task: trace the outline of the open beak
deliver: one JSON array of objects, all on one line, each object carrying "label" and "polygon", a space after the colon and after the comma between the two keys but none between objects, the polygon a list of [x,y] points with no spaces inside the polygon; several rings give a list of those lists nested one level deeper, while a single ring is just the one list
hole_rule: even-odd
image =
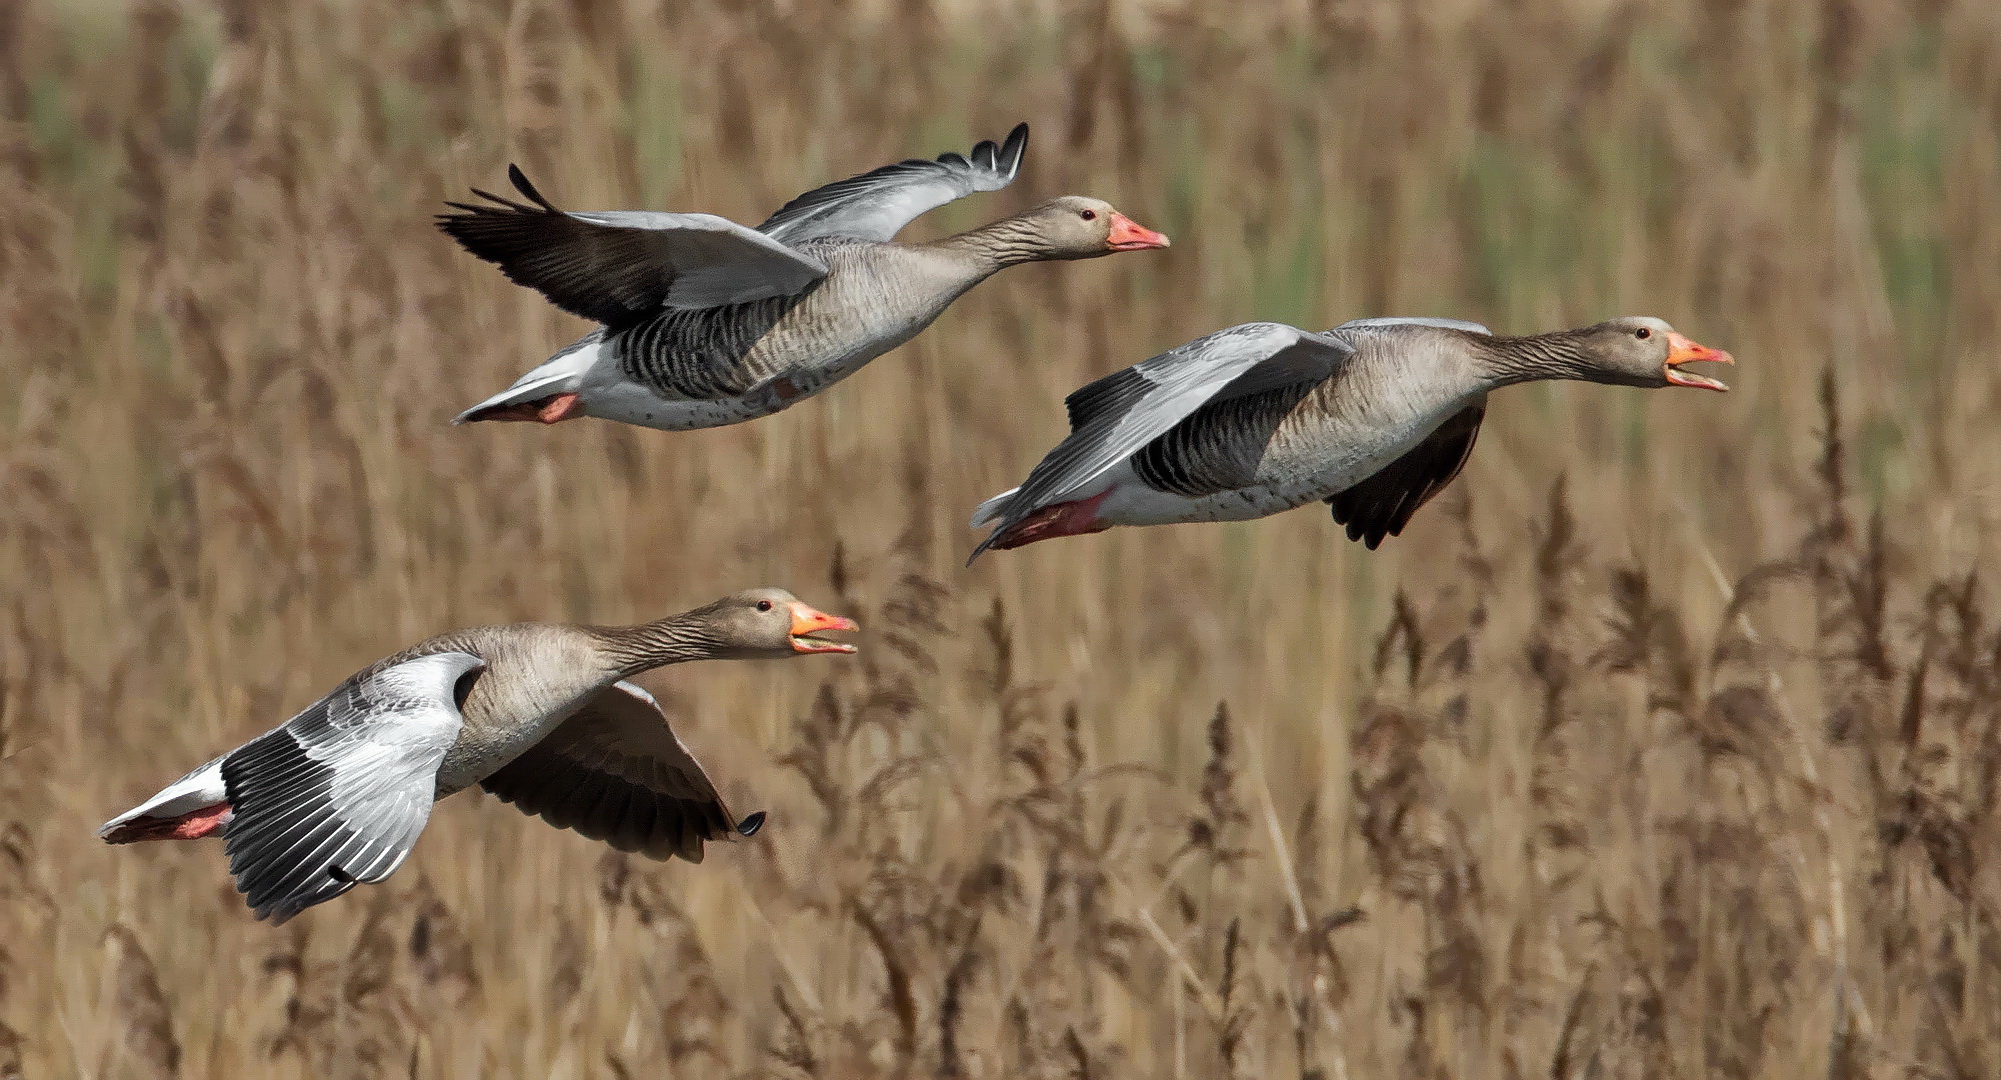
[{"label": "open beak", "polygon": [[1728,352],[1704,346],[1676,332],[1670,331],[1668,335],[1670,350],[1664,366],[1664,376],[1669,384],[1727,392],[1727,385],[1717,380],[1692,372],[1681,370],[1683,364],[1708,362],[1734,365],[1734,360]]},{"label": "open beak", "polygon": [[825,614],[798,601],[791,605],[790,645],[795,653],[853,653],[857,651],[853,644],[815,639],[811,636],[824,631],[859,631],[859,625],[851,619]]},{"label": "open beak", "polygon": [[1166,235],[1141,226],[1117,211],[1112,211],[1110,219],[1110,230],[1107,240],[1107,247],[1114,251],[1157,249],[1170,247],[1170,240]]}]

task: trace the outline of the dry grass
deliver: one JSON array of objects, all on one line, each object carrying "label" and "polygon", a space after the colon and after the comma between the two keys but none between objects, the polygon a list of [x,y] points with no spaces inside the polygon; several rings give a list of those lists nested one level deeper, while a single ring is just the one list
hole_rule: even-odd
[{"label": "dry grass", "polygon": [[[275,5],[27,0],[0,6],[0,313],[10,394],[0,406],[0,759],[0,1077],[29,1076],[1520,1077],[1980,1077],[2001,1074],[2000,616],[1988,581],[2001,507],[2001,9],[1987,0],[1717,0],[1699,5],[1304,0],[1281,8],[613,0]],[[207,845],[106,849],[89,830],[194,762],[274,722],[359,665],[439,628],[528,617],[627,621],[763,582],[786,586],[870,628],[858,659],[684,668],[648,680],[743,808],[770,807],[770,829],[698,867],[632,862],[475,795],[448,801],[402,872],[278,930],[251,922]],[[1098,194],[1177,239],[1171,252],[1011,271],[963,300],[923,337],[821,398],[761,423],[704,433],[443,423],[579,330],[428,228],[439,201],[519,160],[563,203],[715,210],[750,222],[804,186],[906,154],[963,147],[1026,116],[1037,132],[1022,181],[918,227],[960,227],[1065,190]],[[1310,510],[1255,524],[1126,531],[1003,553],[961,572],[969,506],[1018,478],[1062,430],[1059,396],[1082,381],[1216,326],[1262,316],[1319,325],[1375,313],[1452,314],[1523,332],[1625,313],[1655,313],[1741,358],[1730,397],[1554,385],[1505,391],[1465,479],[1374,555]]]}]

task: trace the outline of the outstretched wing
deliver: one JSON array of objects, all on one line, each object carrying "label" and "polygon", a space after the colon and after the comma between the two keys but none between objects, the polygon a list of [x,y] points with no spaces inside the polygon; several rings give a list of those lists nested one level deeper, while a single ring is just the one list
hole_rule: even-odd
[{"label": "outstretched wing", "polygon": [[1037,465],[1005,502],[987,507],[986,517],[998,524],[974,552],[974,558],[1037,509],[1073,498],[1093,481],[1206,404],[1330,377],[1354,351],[1346,342],[1279,323],[1252,323],[1228,328],[1183,345],[1083,387],[1065,399],[1073,431]]},{"label": "outstretched wing", "polygon": [[1348,539],[1361,541],[1373,551],[1385,537],[1399,535],[1413,514],[1457,476],[1470,456],[1487,406],[1484,399],[1453,415],[1411,450],[1365,479],[1326,500],[1337,523],[1345,525]]},{"label": "outstretched wing", "polygon": [[934,160],[909,159],[814,189],[793,199],[758,227],[760,232],[790,245],[814,237],[843,236],[886,242],[919,215],[972,193],[1002,189],[1016,177],[1027,144],[1028,126],[1018,124],[999,146],[989,140],[978,143],[966,157],[951,151]]},{"label": "outstretched wing", "polygon": [[1378,317],[1351,320],[1333,328],[1329,333],[1360,329],[1365,330],[1416,326],[1457,330],[1491,336],[1491,331],[1484,325],[1470,321],[1428,317]]},{"label": "outstretched wing", "polygon": [[341,895],[358,883],[380,881],[401,865],[427,821],[435,796],[437,771],[462,724],[455,690],[462,676],[485,667],[480,657],[451,650],[360,673],[283,725],[225,756],[220,769],[233,816],[224,832],[234,882],[258,917],[282,923],[306,908]]},{"label": "outstretched wing", "polygon": [[654,698],[637,685],[621,682],[603,690],[538,743],[481,782],[483,788],[527,813],[627,852],[637,852],[661,861],[675,855],[696,863],[703,861],[705,841],[730,841],[753,835],[764,822],[762,811],[739,820],[729,810],[700,765],[674,734]]},{"label": "outstretched wing", "polygon": [[535,289],[565,311],[615,327],[667,308],[707,308],[800,293],[827,274],[826,264],[759,232],[714,215],[641,211],[564,212],[543,198],[516,166],[509,165],[510,180],[532,206],[473,189],[487,204],[446,203],[459,212],[437,215],[438,227],[476,256],[498,265],[511,281]]}]

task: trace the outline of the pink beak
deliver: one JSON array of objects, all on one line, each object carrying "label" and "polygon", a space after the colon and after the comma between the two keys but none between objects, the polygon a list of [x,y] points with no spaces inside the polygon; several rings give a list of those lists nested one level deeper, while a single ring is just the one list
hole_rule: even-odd
[{"label": "pink beak", "polygon": [[824,653],[829,652],[852,653],[857,650],[852,644],[819,640],[809,636],[822,631],[856,631],[861,628],[851,619],[826,614],[799,602],[794,602],[791,607],[790,643],[795,653]]},{"label": "pink beak", "polygon": [[1115,251],[1141,250],[1166,248],[1170,246],[1170,239],[1165,235],[1141,226],[1117,211],[1111,211],[1110,230],[1107,240],[1107,247]]},{"label": "pink beak", "polygon": [[1695,373],[1680,370],[1680,365],[1701,362],[1711,362],[1734,365],[1734,360],[1728,352],[1699,344],[1677,332],[1670,331],[1667,338],[1671,350],[1665,362],[1664,377],[1672,385],[1727,391],[1728,386],[1717,380]]}]

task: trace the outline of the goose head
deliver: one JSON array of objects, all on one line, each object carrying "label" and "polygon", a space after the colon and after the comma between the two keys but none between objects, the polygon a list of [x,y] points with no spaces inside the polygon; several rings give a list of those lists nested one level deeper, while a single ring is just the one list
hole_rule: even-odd
[{"label": "goose head", "polygon": [[1058,198],[1026,212],[1014,219],[1030,236],[1040,258],[1051,260],[1070,260],[1092,258],[1119,252],[1165,248],[1171,244],[1167,236],[1139,225],[1102,200],[1084,196],[1071,195]]},{"label": "goose head", "polygon": [[758,588],[726,596],[691,614],[702,626],[703,636],[714,642],[716,655],[734,658],[776,658],[819,653],[855,653],[853,644],[822,639],[818,635],[827,631],[857,631],[860,627],[851,619],[826,614],[808,605],[781,588]]},{"label": "goose head", "polygon": [[1575,331],[1575,349],[1588,360],[1590,381],[1649,388],[1680,386],[1722,391],[1729,389],[1723,382],[1684,368],[1693,363],[1735,364],[1730,353],[1699,344],[1674,330],[1666,321],[1651,317],[1621,317]]}]

